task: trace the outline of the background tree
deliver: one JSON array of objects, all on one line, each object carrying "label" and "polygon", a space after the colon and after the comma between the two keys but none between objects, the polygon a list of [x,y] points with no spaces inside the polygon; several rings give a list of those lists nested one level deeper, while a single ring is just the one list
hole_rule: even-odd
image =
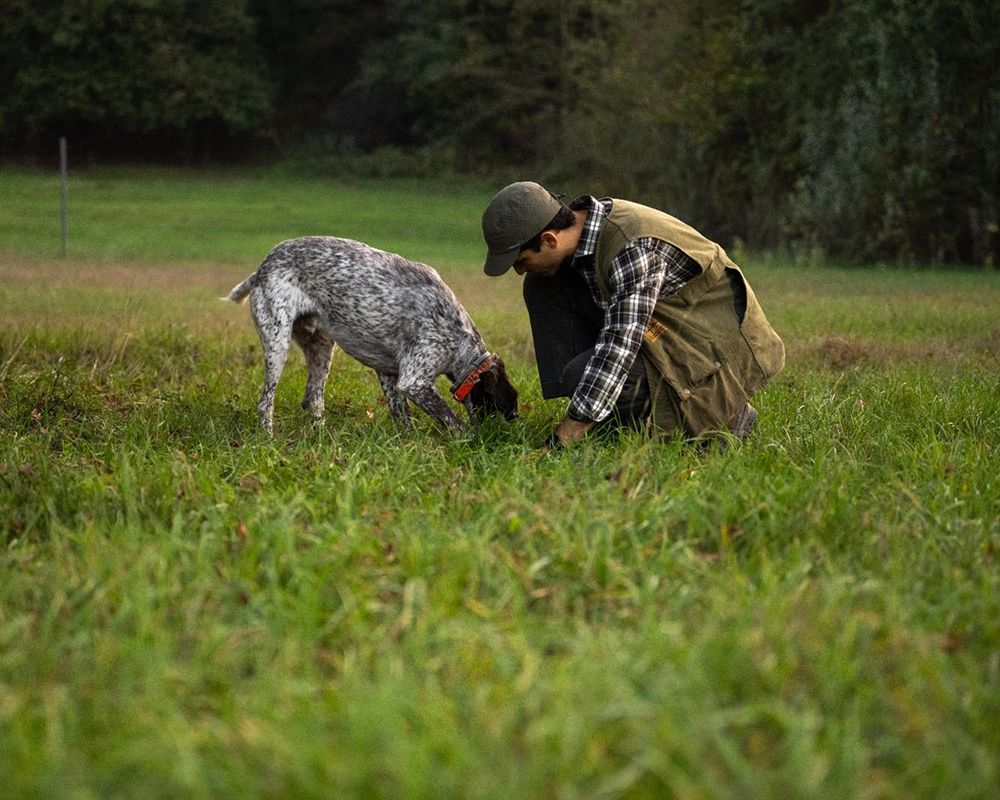
[{"label": "background tree", "polygon": [[439,148],[453,154],[464,168],[510,164],[531,164],[557,157],[568,115],[579,101],[581,86],[593,70],[585,56],[603,53],[606,28],[602,23],[622,4],[584,0],[566,0],[558,5],[538,0],[390,0],[389,36],[374,43],[366,55],[361,79],[353,90],[395,98],[396,124],[408,143]]},{"label": "background tree", "polygon": [[30,149],[43,140],[48,148],[56,135],[72,132],[76,148],[107,157],[138,153],[193,157],[219,156],[218,145],[260,134],[271,109],[270,85],[258,53],[255,28],[242,0],[67,0],[57,3],[8,0],[0,27],[3,139]]},{"label": "background tree", "polygon": [[[326,148],[359,147],[366,149],[390,143],[398,136],[398,132],[384,126],[384,103],[377,97],[360,98],[348,90],[359,76],[361,57],[369,46],[386,32],[387,1],[375,0],[359,3],[355,0],[250,0],[248,10],[256,26],[262,64],[274,85],[273,106],[270,128],[276,146],[283,150],[295,146],[304,139],[315,138]],[[352,131],[367,129],[372,133],[353,138]]]},{"label": "background tree", "polygon": [[1000,182],[1000,45],[995,33],[1000,25],[1000,7],[996,3],[948,2],[913,3],[858,0],[834,4],[813,38],[821,44],[825,57],[805,85],[808,112],[801,121],[803,166],[791,215],[791,233],[817,242],[825,250],[858,258],[885,258],[910,261],[962,261],[994,264],[998,253],[997,223]]},{"label": "background tree", "polygon": [[240,144],[266,141],[278,157],[307,148],[330,164],[362,154],[375,165],[411,158],[415,171],[493,174],[496,181],[532,175],[564,188],[630,196],[671,209],[727,243],[739,237],[751,248],[781,248],[857,261],[996,263],[1000,255],[1000,3],[965,0],[679,0],[378,0],[363,4],[347,0],[8,0],[0,22],[0,156],[51,151],[55,135],[71,132],[75,151],[117,157],[203,158],[246,151]]}]

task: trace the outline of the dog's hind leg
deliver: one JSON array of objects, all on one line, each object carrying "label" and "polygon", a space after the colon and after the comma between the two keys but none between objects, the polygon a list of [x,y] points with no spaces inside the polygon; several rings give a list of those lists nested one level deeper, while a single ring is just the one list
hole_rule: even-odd
[{"label": "dog's hind leg", "polygon": [[398,390],[398,381],[397,376],[375,371],[392,416],[407,430],[412,429],[412,421],[409,406],[405,395]]},{"label": "dog's hind leg", "polygon": [[306,318],[297,319],[292,328],[292,338],[302,349],[306,359],[308,377],[304,395],[301,405],[317,420],[322,418],[325,406],[324,397],[325,388],[335,347],[335,343]]},{"label": "dog's hind leg", "polygon": [[284,317],[268,305],[261,293],[253,292],[251,296],[251,309],[262,347],[264,359],[264,384],[258,407],[260,425],[269,435],[273,435],[273,411],[276,388],[286,360],[292,331],[292,320]]}]

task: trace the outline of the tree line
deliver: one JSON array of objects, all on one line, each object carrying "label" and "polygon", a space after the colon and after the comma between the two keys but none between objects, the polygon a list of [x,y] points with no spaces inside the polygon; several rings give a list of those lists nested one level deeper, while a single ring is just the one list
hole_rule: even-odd
[{"label": "tree line", "polygon": [[1000,4],[993,0],[620,0],[215,0],[6,0],[0,20],[0,159],[46,157],[59,134],[71,137],[75,151],[97,159],[150,158],[196,162],[320,152],[337,159],[401,160],[426,173],[443,172],[530,176],[572,189],[627,196],[669,209],[725,241],[857,261],[946,262],[994,266],[1000,256]]}]

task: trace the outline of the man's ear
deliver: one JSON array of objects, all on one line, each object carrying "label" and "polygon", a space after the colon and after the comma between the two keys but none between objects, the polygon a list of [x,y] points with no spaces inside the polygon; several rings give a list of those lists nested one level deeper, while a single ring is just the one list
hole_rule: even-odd
[{"label": "man's ear", "polygon": [[540,242],[542,246],[550,249],[556,247],[559,241],[558,235],[553,230],[546,230],[540,234]]}]

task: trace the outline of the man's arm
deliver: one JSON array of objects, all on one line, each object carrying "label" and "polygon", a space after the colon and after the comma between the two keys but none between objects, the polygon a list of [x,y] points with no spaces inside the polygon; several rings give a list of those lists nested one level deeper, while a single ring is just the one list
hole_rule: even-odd
[{"label": "man's arm", "polygon": [[571,444],[584,436],[595,423],[608,417],[613,411],[629,372],[640,350],[644,333],[658,299],[674,292],[701,271],[698,265],[679,249],[657,239],[640,239],[630,244],[619,253],[612,263],[608,278],[611,301],[606,311],[604,324],[592,357],[571,400],[566,417],[557,428],[554,434],[563,445]]}]

